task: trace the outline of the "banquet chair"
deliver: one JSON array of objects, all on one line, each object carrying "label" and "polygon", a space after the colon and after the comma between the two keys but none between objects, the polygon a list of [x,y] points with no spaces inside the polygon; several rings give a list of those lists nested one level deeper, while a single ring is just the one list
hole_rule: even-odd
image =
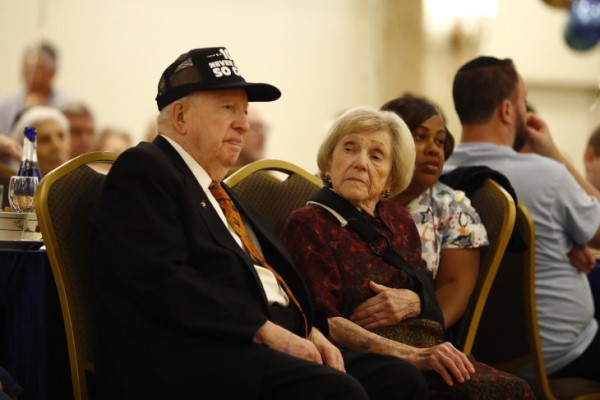
[{"label": "banquet chair", "polygon": [[286,220],[291,211],[303,207],[313,194],[323,186],[322,180],[290,162],[278,160],[258,160],[241,168],[225,179],[225,183],[248,204],[256,210],[268,221],[279,235],[282,230]]},{"label": "banquet chair", "polygon": [[47,251],[60,302],[64,322],[74,396],[74,400],[87,400],[89,390],[88,381],[94,374],[94,350],[96,341],[91,300],[91,281],[89,245],[89,221],[93,207],[98,198],[106,176],[94,170],[93,166],[113,163],[118,154],[107,152],[92,152],[77,157],[48,173],[41,181],[36,191],[34,202],[39,225]]},{"label": "banquet chair", "polygon": [[471,203],[477,211],[488,234],[489,246],[483,247],[481,251],[478,279],[464,314],[448,331],[448,336],[457,347],[462,349],[465,354],[470,355],[484,308],[487,299],[499,266],[508,244],[515,224],[516,209],[514,201],[508,192],[494,180],[487,178],[482,186],[473,192],[470,197]]},{"label": "banquet chair", "polygon": [[541,357],[541,346],[536,318],[534,287],[535,263],[535,234],[532,220],[525,206],[519,203],[516,229],[520,230],[521,236],[528,247],[522,251],[506,253],[490,293],[484,314],[481,319],[478,334],[472,349],[478,360],[503,370],[511,370],[530,363],[534,369],[535,382],[531,383],[537,394],[552,399]]},{"label": "banquet chair", "polygon": [[509,372],[513,372],[524,366],[529,365],[533,368],[534,379],[530,383],[538,398],[551,400],[558,399],[570,399],[585,400],[600,399],[600,384],[582,379],[564,378],[549,380],[546,373],[538,327],[535,296],[535,230],[533,221],[529,212],[523,204],[519,204],[517,208],[516,228],[525,242],[526,248],[519,251],[506,252],[499,268],[488,298],[473,347],[473,353],[479,361],[487,363],[496,368]]}]

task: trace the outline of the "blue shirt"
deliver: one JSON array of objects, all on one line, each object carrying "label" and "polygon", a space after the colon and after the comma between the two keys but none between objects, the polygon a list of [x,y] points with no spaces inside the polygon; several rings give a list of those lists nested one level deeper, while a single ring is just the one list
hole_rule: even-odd
[{"label": "blue shirt", "polygon": [[536,275],[535,282],[536,304],[541,341],[548,374],[558,371],[581,355],[595,336],[598,326],[594,317],[594,305],[586,275],[570,265],[567,254],[574,243],[585,244],[592,238],[600,226],[600,206],[596,199],[585,192],[562,164],[548,158],[533,154],[519,154],[509,147],[486,143],[460,143],[446,165],[443,172],[448,172],[459,166],[485,165],[505,175],[511,183],[519,200],[528,208],[534,221],[536,237]]}]

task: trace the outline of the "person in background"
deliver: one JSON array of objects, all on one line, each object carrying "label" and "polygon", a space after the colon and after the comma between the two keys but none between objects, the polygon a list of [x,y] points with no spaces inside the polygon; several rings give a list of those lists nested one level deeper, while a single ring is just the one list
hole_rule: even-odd
[{"label": "person in background", "polygon": [[131,137],[129,133],[125,131],[108,127],[110,128],[105,128],[100,132],[96,149],[98,151],[106,151],[113,152],[119,154],[127,149],[132,146],[132,141]]},{"label": "person in background", "polygon": [[[587,179],[580,175],[568,158],[563,155],[554,142],[549,130],[539,130],[536,135],[526,140],[520,140],[513,149],[521,153],[531,153],[550,158],[564,165],[574,178],[584,189],[589,194],[600,200],[600,192],[598,188],[590,178],[595,179],[589,175],[590,171],[587,170],[587,162],[585,158],[590,154],[584,154],[584,164],[586,164],[586,171]],[[594,281],[600,278],[595,278],[600,272],[593,273],[596,265],[595,252],[586,244],[572,243],[572,247],[567,254],[572,265],[576,268],[587,274],[590,281],[595,304],[600,304],[596,301],[600,294],[595,293],[599,290],[595,288]],[[526,104],[526,109],[529,115],[537,115],[537,111],[533,105],[527,101]],[[597,320],[600,315],[599,307],[595,307],[594,315]]]},{"label": "person in background", "polygon": [[[97,147],[93,150],[100,151],[106,151],[120,154],[132,146],[131,136],[125,131],[109,127],[103,129],[100,133],[98,138]],[[104,164],[98,163],[91,166],[95,171],[107,174],[113,164],[108,163]]]},{"label": "person in background", "polygon": [[394,112],[402,118],[411,131],[416,146],[416,161],[414,174],[408,187],[394,198],[410,212],[417,225],[421,239],[423,257],[435,280],[436,294],[444,315],[445,328],[450,327],[462,316],[467,306],[478,277],[479,270],[480,248],[488,244],[487,233],[476,211],[471,205],[464,192],[453,189],[438,181],[445,162],[452,153],[454,146],[454,139],[446,127],[443,116],[434,105],[425,99],[411,95],[405,95],[385,103],[380,109]]},{"label": "person in background", "polygon": [[[583,158],[586,178],[597,190],[600,190],[600,127],[597,127],[589,137]],[[600,249],[589,249],[590,256],[594,261],[594,268],[589,272],[588,276],[595,306],[594,316],[596,320],[600,319],[600,268],[598,268],[600,261]]]},{"label": "person in background", "polygon": [[13,139],[13,138],[1,133],[0,134],[0,159],[3,159],[2,163],[8,166],[14,164],[14,162],[20,162],[22,155],[22,144]]},{"label": "person in background", "polygon": [[[521,153],[533,153],[550,158],[566,166],[569,172],[585,190],[589,194],[600,200],[600,190],[597,185],[598,181],[596,153],[599,137],[594,134],[591,135],[584,153],[585,178],[580,175],[568,158],[563,155],[554,142],[549,130],[544,130],[522,142],[520,148],[515,147],[515,150]],[[586,244],[572,243],[571,249],[567,254],[571,263],[574,267],[587,274],[594,301],[594,318],[598,319],[600,315],[600,272],[596,268],[597,263],[596,259],[599,254],[598,250],[593,249]],[[527,101],[526,108],[528,113],[537,115],[537,111],[531,103]]]},{"label": "person in background", "polygon": [[[460,166],[484,165],[499,172],[508,178],[519,199],[529,210],[535,225],[535,288],[538,322],[546,368],[550,377],[577,377],[600,382],[600,340],[597,321],[593,318],[594,306],[587,277],[588,267],[580,268],[571,264],[568,254],[574,244],[600,246],[600,207],[597,196],[598,191],[574,170],[571,165],[555,146],[546,123],[538,116],[526,110],[527,91],[523,78],[517,71],[512,60],[483,56],[468,62],[457,71],[453,85],[454,104],[462,125],[462,138],[452,157],[445,165],[444,173]],[[514,150],[523,148],[523,143],[537,154],[519,153]],[[533,370],[520,371],[528,379],[533,378]]]},{"label": "person in background", "polygon": [[[35,106],[26,110],[18,120],[16,124],[12,135],[18,141],[23,142],[23,132],[25,127],[32,126],[36,129],[37,135],[37,156],[39,165],[40,173],[42,177],[52,170],[69,160],[69,124],[67,118],[56,108],[45,106]],[[16,171],[20,163],[16,163],[13,167]]]},{"label": "person in background", "polygon": [[597,127],[590,136],[587,143],[583,158],[586,178],[597,190],[600,190],[600,127]]},{"label": "person in background", "polygon": [[277,100],[281,92],[270,84],[246,82],[226,48],[201,48],[180,55],[160,77],[156,99],[159,111],[158,136],[150,143],[143,141],[119,156],[107,176],[92,225],[93,272],[98,320],[98,346],[96,365],[98,399],[197,399],[382,400],[427,398],[425,383],[417,368],[401,360],[376,354],[338,350],[327,338],[328,323],[312,305],[306,286],[273,229],[221,182],[239,155],[250,126],[246,116],[248,102]]},{"label": "person in background", "polygon": [[250,129],[249,130],[246,140],[235,165],[238,168],[253,162],[264,158],[267,136],[269,132],[269,128],[264,119],[261,110],[255,105],[250,105],[248,109],[248,114],[247,116]]},{"label": "person in background", "polygon": [[38,105],[45,105],[57,107],[71,101],[75,101],[77,97],[54,88],[53,84],[58,68],[58,55],[54,46],[46,41],[39,41],[26,48],[23,55],[21,71],[24,84],[24,89],[20,92],[8,95],[0,99],[0,132],[8,133],[12,131],[17,118],[26,108]]},{"label": "person in background", "polygon": [[[281,238],[308,284],[315,303],[328,314],[330,334],[335,344],[344,348],[381,353],[407,360],[425,373],[432,398],[516,399],[534,395],[523,380],[470,360],[450,343],[444,341],[444,329],[440,322],[421,315],[421,299],[424,293],[412,285],[406,273],[385,257],[382,249],[389,246],[414,269],[427,268],[421,257],[421,244],[416,226],[411,216],[398,202],[389,200],[408,187],[415,167],[415,147],[409,128],[396,113],[365,107],[356,107],[341,115],[334,123],[319,149],[317,157],[319,173],[325,185],[305,207],[292,212],[285,223]],[[365,224],[371,225],[386,246],[364,240],[350,218],[356,221],[359,217],[343,215],[333,204],[324,204],[321,196],[332,197],[359,210]]]},{"label": "person in background", "polygon": [[70,159],[85,153],[93,151],[95,147],[95,121],[92,113],[87,105],[80,101],[78,102],[72,102],[62,105],[59,109],[68,118],[70,129]]}]

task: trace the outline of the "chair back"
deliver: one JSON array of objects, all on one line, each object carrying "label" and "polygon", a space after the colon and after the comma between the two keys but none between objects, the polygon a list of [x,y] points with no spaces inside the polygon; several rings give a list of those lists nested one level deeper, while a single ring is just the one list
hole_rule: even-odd
[{"label": "chair back", "polygon": [[[278,160],[259,160],[241,168],[225,179],[225,183],[249,205],[259,212],[271,225],[277,233],[281,233],[286,220],[291,211],[305,206],[307,201],[324,185],[320,179],[299,167],[289,162]],[[275,173],[283,173],[284,177],[280,177]]]},{"label": "chair back", "polygon": [[484,362],[502,370],[510,372],[526,365],[532,365],[535,379],[530,383],[538,398],[553,400],[557,398],[564,399],[600,398],[600,383],[577,378],[564,378],[549,380],[546,372],[537,320],[535,289],[535,230],[534,223],[526,207],[521,202],[517,208],[516,228],[526,245],[524,250],[506,252],[499,268],[488,298],[473,347],[473,353],[479,361]]},{"label": "chair back", "polygon": [[471,354],[474,340],[478,330],[480,320],[493,282],[511,236],[515,223],[516,207],[513,199],[507,191],[495,181],[488,178],[483,185],[471,194],[470,199],[473,206],[477,211],[488,234],[489,246],[482,248],[481,252],[478,279],[464,314],[450,330],[453,341],[467,355]]},{"label": "chair back", "polygon": [[535,362],[534,368],[536,375],[546,377],[544,365],[539,363],[535,353],[541,350],[538,328],[536,321],[537,317],[535,305],[534,283],[535,265],[535,236],[533,222],[529,213],[524,205],[519,204],[517,217],[516,228],[527,245],[526,250],[506,252],[489,295],[484,314],[481,319],[478,333],[473,346],[473,352],[479,361],[485,362],[505,370],[515,368],[525,364]]},{"label": "chair back", "polygon": [[35,195],[36,214],[51,266],[60,302],[65,328],[74,395],[74,400],[84,400],[88,398],[87,375],[94,372],[94,353],[96,342],[91,296],[91,276],[89,242],[89,221],[93,207],[98,199],[105,180],[105,175],[94,170],[90,165],[94,163],[112,164],[117,156],[114,152],[91,152],[71,160],[47,174],[40,182]]}]

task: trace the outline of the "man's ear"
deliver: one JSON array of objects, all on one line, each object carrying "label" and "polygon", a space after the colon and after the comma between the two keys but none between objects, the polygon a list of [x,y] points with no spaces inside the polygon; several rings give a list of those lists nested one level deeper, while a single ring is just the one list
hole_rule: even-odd
[{"label": "man's ear", "polygon": [[498,107],[498,116],[500,120],[501,121],[506,124],[511,122],[515,112],[513,103],[507,99],[503,100],[502,101]]},{"label": "man's ear", "polygon": [[585,149],[584,156],[584,166],[586,170],[587,171],[591,169],[592,169],[592,164],[595,159],[597,156],[593,148],[589,146]]},{"label": "man's ear", "polygon": [[177,133],[184,135],[186,134],[186,125],[187,103],[180,101],[175,101],[172,106],[171,115],[172,124],[175,129]]}]

